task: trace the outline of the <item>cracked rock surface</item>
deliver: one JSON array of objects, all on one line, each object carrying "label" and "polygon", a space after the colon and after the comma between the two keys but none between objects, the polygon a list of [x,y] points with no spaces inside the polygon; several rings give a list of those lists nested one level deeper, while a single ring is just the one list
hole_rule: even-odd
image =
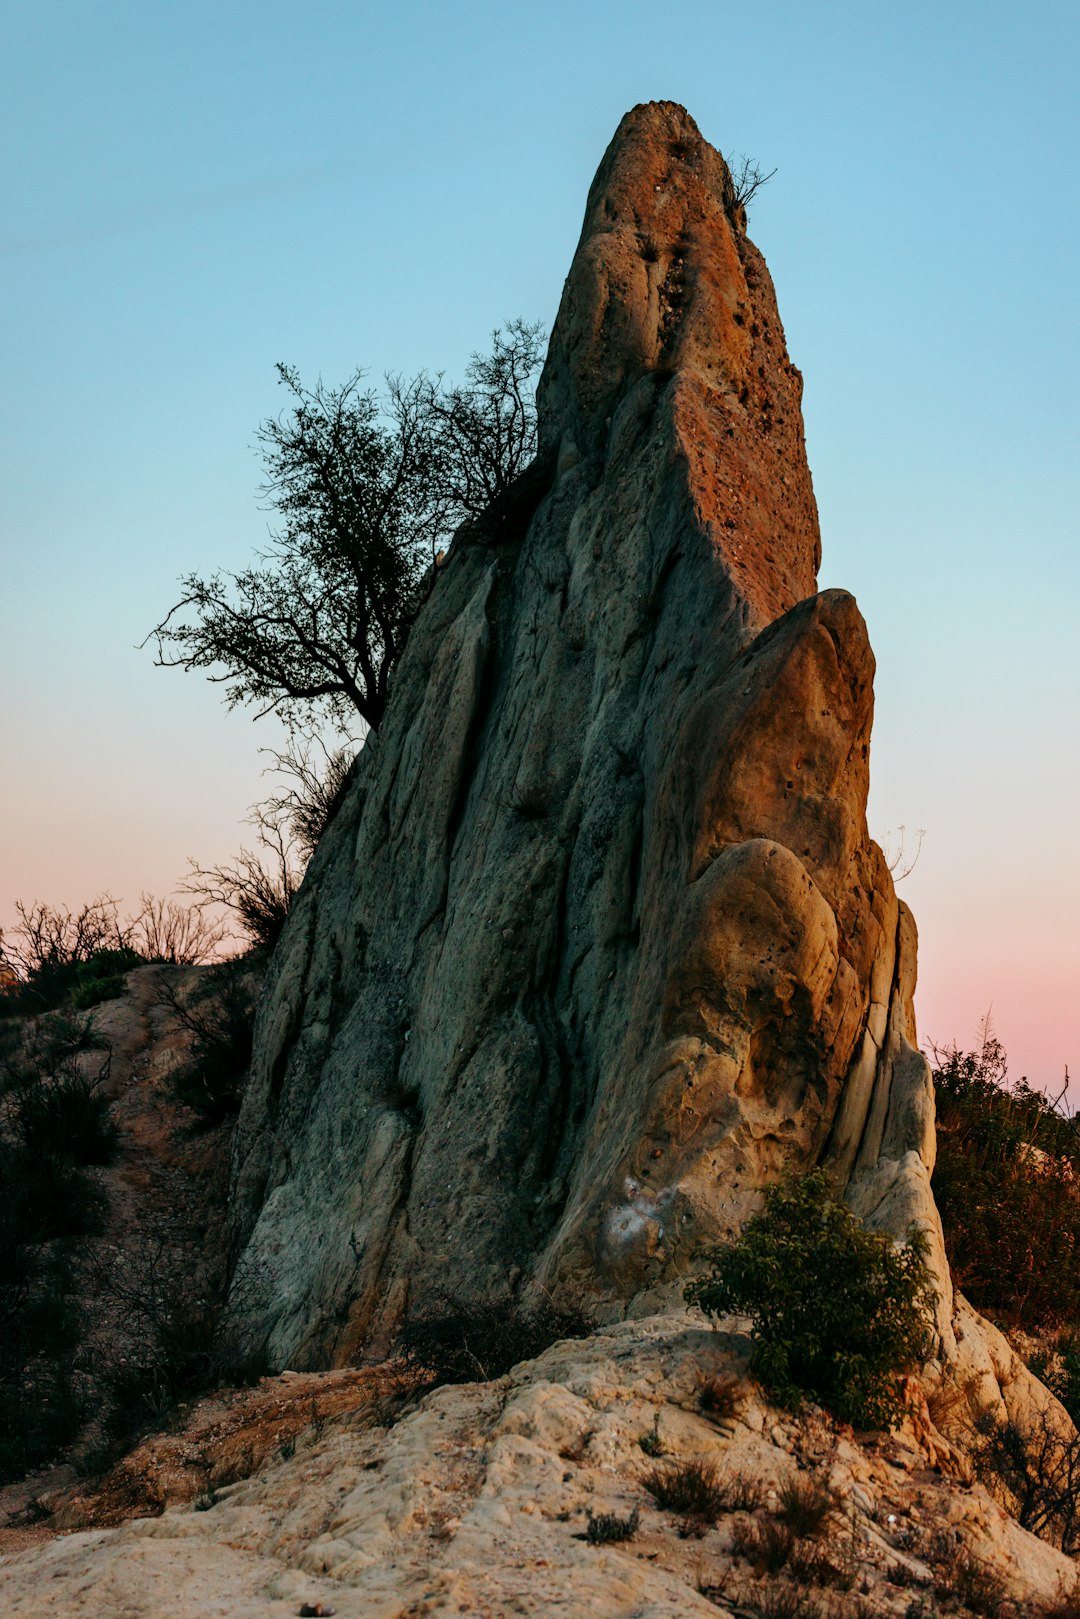
[{"label": "cracked rock surface", "polygon": [[[344,1619],[416,1619],[423,1615],[565,1615],[567,1619],[654,1619],[752,1612],[771,1582],[746,1544],[747,1524],[775,1525],[782,1491],[793,1479],[812,1480],[828,1494],[829,1512],[812,1544],[837,1616],[903,1616],[918,1595],[933,1599],[941,1559],[967,1557],[1001,1581],[1006,1613],[1031,1614],[1072,1583],[1072,1562],[1018,1528],[982,1490],[933,1470],[913,1430],[861,1441],[814,1409],[797,1418],[767,1406],[744,1374],[750,1344],[737,1330],[712,1331],[684,1314],[616,1324],[586,1340],[563,1342],[495,1382],[436,1389],[389,1427],[376,1407],[341,1408],[297,1439],[295,1452],[212,1494],[118,1528],[79,1530],[0,1562],[5,1612],[22,1617],[121,1614],[127,1619],[197,1619],[216,1612],[238,1619],[273,1619],[321,1602]],[[676,1468],[689,1461],[715,1465],[721,1481],[740,1480],[741,1496],[711,1522],[696,1524],[658,1507],[642,1481],[654,1468]],[[628,1517],[636,1508],[640,1521],[634,1538],[611,1546],[586,1541],[590,1513]],[[712,1374],[736,1379],[733,1409],[718,1417],[701,1410],[702,1379]],[[247,1398],[275,1424],[280,1418],[269,1380]],[[196,1417],[174,1447],[189,1449],[208,1428]]]}]

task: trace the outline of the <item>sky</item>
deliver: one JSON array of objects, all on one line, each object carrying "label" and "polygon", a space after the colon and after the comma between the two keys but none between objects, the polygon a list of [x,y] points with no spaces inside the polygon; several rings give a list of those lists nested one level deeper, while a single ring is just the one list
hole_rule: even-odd
[{"label": "sky", "polygon": [[489,0],[384,3],[308,0],[0,0],[0,296],[5,313],[0,358],[0,926],[11,923],[15,899],[77,905],[105,890],[130,907],[141,892],[174,893],[190,855],[207,866],[237,851],[248,806],[267,793],[264,749],[280,742],[272,722],[229,711],[205,678],[157,668],[141,641],[177,598],[180,574],[242,567],[268,536],[254,432],[282,403],[273,366],[284,359],[307,380],[430,368],[458,376],[497,323],[518,315],[551,323],[580,227],[588,184],[623,112],[643,99],[680,100],[712,143],[778,171],[753,202],[749,232],[768,258],[793,359],[804,373],[807,440],[824,533],[821,584],[855,592],[878,659],[869,826],[889,850],[922,848],[899,889],[920,925],[919,1035],[970,1047],[988,1009],[1016,1074],[1055,1087],[1069,1063],[1080,1087],[1080,915],[1077,457],[1078,9],[1073,0],[910,0],[898,7],[853,0],[683,0],[678,9],[632,0],[546,1],[528,11]]}]

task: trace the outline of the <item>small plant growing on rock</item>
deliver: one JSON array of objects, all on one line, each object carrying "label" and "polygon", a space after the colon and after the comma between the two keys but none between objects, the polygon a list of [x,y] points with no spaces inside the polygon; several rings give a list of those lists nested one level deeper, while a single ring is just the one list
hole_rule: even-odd
[{"label": "small plant growing on rock", "polygon": [[932,1294],[922,1245],[915,1237],[900,1249],[886,1236],[866,1231],[851,1210],[833,1198],[826,1173],[815,1171],[799,1179],[788,1179],[767,1190],[765,1208],[749,1221],[739,1239],[714,1252],[711,1275],[688,1284],[685,1297],[713,1315],[746,1314],[753,1319],[754,1354],[750,1366],[773,1399],[795,1411],[807,1393],[857,1429],[892,1428],[903,1415],[902,1374],[917,1361],[925,1343]]},{"label": "small plant growing on rock", "polygon": [[781,1489],[778,1515],[797,1537],[803,1538],[819,1535],[832,1506],[832,1500],[827,1490],[815,1479],[796,1475]]},{"label": "small plant growing on rock", "polygon": [[697,1401],[699,1408],[704,1414],[715,1420],[733,1419],[739,1407],[739,1388],[738,1379],[732,1375],[702,1374],[698,1380]]},{"label": "small plant growing on rock", "polygon": [[594,1514],[589,1509],[587,1530],[582,1537],[588,1544],[597,1545],[620,1543],[633,1539],[637,1532],[640,1524],[640,1512],[636,1507],[628,1516],[622,1517],[614,1513]]},{"label": "small plant growing on rock", "polygon": [[662,1509],[678,1513],[703,1524],[715,1522],[725,1509],[725,1498],[722,1483],[715,1467],[704,1461],[691,1461],[680,1463],[672,1463],[652,1469],[641,1481],[644,1487]]},{"label": "small plant growing on rock", "polygon": [[654,1415],[652,1427],[644,1432],[639,1436],[638,1443],[643,1453],[653,1459],[660,1457],[663,1453],[663,1444],[660,1436],[659,1425],[659,1410]]},{"label": "small plant growing on rock", "polygon": [[534,1358],[561,1339],[587,1337],[594,1327],[592,1319],[582,1308],[571,1305],[560,1306],[545,1295],[524,1302],[507,1298],[488,1303],[447,1299],[440,1310],[408,1324],[400,1335],[400,1347],[409,1361],[428,1372],[435,1384],[486,1381],[505,1375],[515,1364]]}]

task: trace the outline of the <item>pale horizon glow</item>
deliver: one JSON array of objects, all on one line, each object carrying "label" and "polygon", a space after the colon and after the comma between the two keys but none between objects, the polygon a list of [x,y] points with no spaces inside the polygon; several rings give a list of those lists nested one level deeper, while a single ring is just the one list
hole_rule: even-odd
[{"label": "pale horizon glow", "polygon": [[457,376],[496,324],[516,315],[552,321],[595,169],[623,113],[640,99],[679,99],[714,144],[779,170],[751,207],[750,232],[769,262],[792,357],[804,374],[807,441],[823,527],[822,587],[844,586],[859,599],[878,662],[869,825],[880,842],[925,827],[919,862],[898,888],[919,923],[919,1034],[970,1048],[988,1007],[1015,1074],[1056,1090],[1068,1063],[1080,1074],[1080,898],[1077,616],[1077,65],[1080,12],[1064,1],[867,7],[859,0],[771,0],[760,7],[690,0],[667,25],[641,0],[552,3],[522,15],[491,2],[358,6],[105,0],[93,6],[0,6],[7,85],[0,121],[7,149],[0,248],[4,301],[0,652],[3,667],[0,926],[11,926],[15,899],[76,906],[107,890],[130,909],[141,891],[174,894],[189,856],[211,865],[236,853],[276,727],[223,707],[220,687],[154,666],[138,644],[177,597],[180,573],[241,568],[266,535],[254,430],[281,405],[273,364],[286,359],[307,380],[429,368]]}]

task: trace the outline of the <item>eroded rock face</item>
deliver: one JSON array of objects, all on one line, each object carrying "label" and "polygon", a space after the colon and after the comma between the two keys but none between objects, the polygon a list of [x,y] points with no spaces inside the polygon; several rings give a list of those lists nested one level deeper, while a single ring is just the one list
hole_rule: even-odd
[{"label": "eroded rock face", "polygon": [[738,1227],[782,1168],[823,1159],[869,1220],[901,1233],[913,1220],[927,1228],[942,1276],[941,1336],[950,1333],[947,1282],[929,1179],[933,1158],[932,1092],[912,1021],[916,936],[865,821],[874,662],[858,607],[845,592],[813,593],[821,545],[800,417],[801,378],[788,358],[769,274],[747,235],[725,165],[681,107],[658,102],[626,116],[596,176],[540,388],[541,456],[518,533],[497,543],[464,533],[454,544],[397,669],[387,716],[313,862],[271,970],[236,1148],[234,1194],[238,1316],[279,1365],[327,1365],[387,1340],[400,1318],[447,1294],[500,1294],[536,1280],[589,1293],[615,1312],[647,1309],[676,1288],[710,1242]]}]

